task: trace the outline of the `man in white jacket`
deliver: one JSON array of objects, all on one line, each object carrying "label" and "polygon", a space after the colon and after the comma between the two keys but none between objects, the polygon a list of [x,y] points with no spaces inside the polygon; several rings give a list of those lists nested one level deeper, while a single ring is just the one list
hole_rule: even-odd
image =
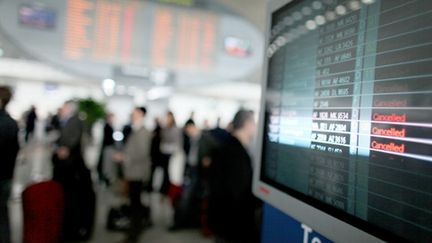
[{"label": "man in white jacket", "polygon": [[129,198],[132,212],[131,215],[131,225],[126,242],[137,242],[142,226],[141,222],[145,216],[145,208],[141,201],[141,194],[144,184],[149,183],[151,168],[150,152],[151,140],[151,134],[144,126],[144,120],[146,113],[146,109],[143,107],[136,107],[132,114],[132,132],[125,146],[124,150],[123,161],[124,176],[128,183],[129,187]]}]

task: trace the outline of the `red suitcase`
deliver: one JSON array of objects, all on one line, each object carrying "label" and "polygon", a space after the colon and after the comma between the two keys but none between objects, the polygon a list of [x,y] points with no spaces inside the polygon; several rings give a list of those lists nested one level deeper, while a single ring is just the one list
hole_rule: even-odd
[{"label": "red suitcase", "polygon": [[63,221],[64,207],[64,195],[61,185],[53,181],[48,181],[31,185],[25,189],[22,195],[23,203],[24,225],[23,243],[59,243]]}]

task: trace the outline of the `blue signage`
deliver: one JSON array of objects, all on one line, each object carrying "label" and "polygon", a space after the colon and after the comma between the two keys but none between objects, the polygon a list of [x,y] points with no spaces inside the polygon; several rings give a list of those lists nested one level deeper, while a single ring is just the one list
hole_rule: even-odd
[{"label": "blue signage", "polygon": [[262,232],[262,243],[333,243],[328,239],[312,229],[312,228],[296,220],[285,214],[281,211],[265,203],[264,208]]}]

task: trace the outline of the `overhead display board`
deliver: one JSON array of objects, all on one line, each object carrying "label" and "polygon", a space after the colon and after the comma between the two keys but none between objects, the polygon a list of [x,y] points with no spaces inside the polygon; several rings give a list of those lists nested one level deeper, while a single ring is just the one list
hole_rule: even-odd
[{"label": "overhead display board", "polygon": [[[45,0],[33,1],[25,0],[11,1],[0,1],[0,26],[17,46],[41,59],[81,73],[105,77],[110,75],[113,65],[119,65],[148,68],[161,68],[179,71],[194,72],[200,74],[219,74],[228,78],[241,78],[258,68],[263,51],[262,36],[256,28],[243,19],[221,12],[215,12],[194,6],[202,1],[143,1],[127,0],[123,1],[113,0]],[[247,57],[225,51],[224,42],[229,36],[249,44]]]},{"label": "overhead display board", "polygon": [[[148,19],[142,18],[147,6],[133,1],[122,2],[118,1],[93,0],[69,0],[67,4],[66,25],[64,44],[64,54],[67,59],[90,59],[103,62],[116,62],[120,60],[124,62],[131,62],[149,53],[152,65],[164,67],[171,66],[208,68],[215,64],[217,30],[219,26],[219,17],[213,14],[194,11],[186,11],[181,12],[162,7],[154,8]],[[141,21],[147,25],[140,24]]]}]

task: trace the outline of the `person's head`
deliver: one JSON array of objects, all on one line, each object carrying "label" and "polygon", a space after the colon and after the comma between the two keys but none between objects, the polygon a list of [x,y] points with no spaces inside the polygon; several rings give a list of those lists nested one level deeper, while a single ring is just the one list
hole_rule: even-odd
[{"label": "person's head", "polygon": [[241,134],[242,137],[248,141],[244,141],[242,142],[249,143],[250,143],[254,137],[256,132],[256,124],[254,119],[254,115],[253,111],[249,110],[245,110],[241,109],[236,113],[232,122],[232,132],[235,134]]},{"label": "person's head", "polygon": [[145,116],[147,112],[146,108],[144,107],[137,107],[133,110],[132,115],[132,122],[133,124],[137,124],[142,123]]},{"label": "person's head", "polygon": [[184,129],[185,133],[190,137],[195,137],[199,135],[199,130],[195,123],[192,119],[189,119],[186,123]]},{"label": "person's head", "polygon": [[176,123],[175,118],[173,112],[169,111],[166,114],[166,123],[167,127],[172,127],[176,126]]},{"label": "person's head", "polygon": [[207,119],[205,119],[203,123],[204,130],[205,129],[210,129],[211,125],[210,127],[210,121]]},{"label": "person's head", "polygon": [[65,102],[61,109],[60,115],[62,118],[69,117],[77,113],[78,111],[78,106],[76,102],[72,100]]},{"label": "person's head", "polygon": [[0,86],[0,109],[5,109],[9,103],[12,98],[12,92],[10,88],[11,87],[5,86]]},{"label": "person's head", "polygon": [[112,124],[114,123],[115,115],[113,113],[109,112],[108,114],[107,112],[105,119],[108,124]]}]

